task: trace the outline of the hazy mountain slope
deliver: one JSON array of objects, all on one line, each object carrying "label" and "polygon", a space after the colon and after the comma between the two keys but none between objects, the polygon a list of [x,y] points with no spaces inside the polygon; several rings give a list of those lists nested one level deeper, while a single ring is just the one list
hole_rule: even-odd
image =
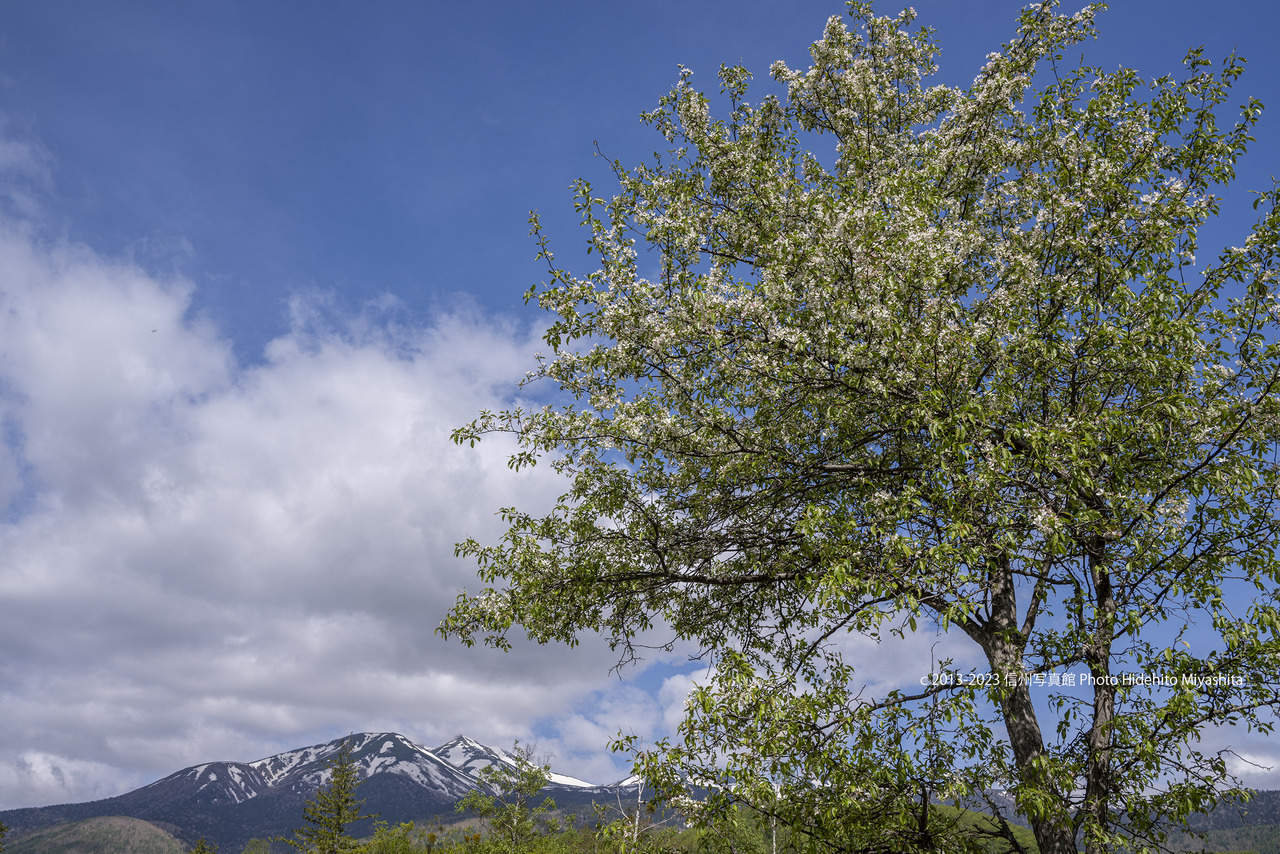
[{"label": "hazy mountain slope", "polygon": [[186,847],[178,838],[151,823],[130,817],[113,816],[92,818],[61,824],[35,832],[6,844],[5,854],[184,854]]}]

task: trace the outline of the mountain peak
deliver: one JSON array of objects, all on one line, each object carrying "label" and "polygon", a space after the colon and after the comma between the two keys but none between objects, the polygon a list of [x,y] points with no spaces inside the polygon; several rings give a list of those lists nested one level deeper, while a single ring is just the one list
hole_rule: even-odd
[{"label": "mountain peak", "polygon": [[482,751],[492,749],[464,735],[460,734],[450,740],[432,750],[438,754],[452,750],[465,750]]},{"label": "mountain peak", "polygon": [[[483,786],[478,771],[495,763],[515,765],[516,756],[461,735],[431,750],[395,732],[359,733],[248,762],[205,762],[176,772],[152,784],[117,797],[91,803],[12,810],[0,813],[0,820],[21,834],[67,820],[107,815],[127,816],[174,825],[188,845],[203,835],[226,850],[238,850],[251,838],[288,834],[305,803],[330,776],[330,761],[347,743],[365,784],[361,795],[368,798],[367,812],[380,812],[384,821],[401,822],[450,813],[459,799]],[[549,783],[557,803],[567,808],[588,807],[596,796],[614,799],[615,791],[552,772]]]},{"label": "mountain peak", "polygon": [[483,768],[496,764],[516,765],[517,760],[513,755],[504,751],[484,745],[460,734],[453,739],[435,748],[431,752],[455,768],[472,777],[476,777]]}]

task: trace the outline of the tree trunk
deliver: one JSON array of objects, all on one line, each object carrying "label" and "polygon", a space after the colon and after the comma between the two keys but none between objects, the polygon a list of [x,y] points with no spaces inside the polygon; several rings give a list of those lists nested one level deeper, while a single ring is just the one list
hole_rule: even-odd
[{"label": "tree trunk", "polygon": [[[1064,793],[1059,792],[1044,764],[1045,754],[1043,738],[1032,700],[1023,662],[1026,639],[1018,627],[1018,611],[1013,576],[1007,556],[993,562],[991,570],[991,593],[989,617],[974,638],[984,647],[993,675],[999,677],[998,700],[1012,751],[1019,784],[1032,790],[1046,791],[1056,804],[1066,804]],[[1047,815],[1032,811],[1027,818],[1042,854],[1077,854],[1071,819],[1065,812]]]},{"label": "tree trunk", "polygon": [[1093,720],[1088,739],[1089,748],[1086,763],[1084,809],[1091,819],[1084,835],[1086,854],[1105,854],[1106,846],[1097,836],[1108,827],[1108,797],[1111,786],[1111,744],[1116,688],[1110,681],[1110,649],[1115,620],[1116,606],[1110,578],[1103,561],[1104,543],[1100,537],[1094,537],[1088,557],[1090,574],[1096,598],[1096,606],[1093,641],[1086,651],[1086,658],[1093,680],[1094,701]]}]

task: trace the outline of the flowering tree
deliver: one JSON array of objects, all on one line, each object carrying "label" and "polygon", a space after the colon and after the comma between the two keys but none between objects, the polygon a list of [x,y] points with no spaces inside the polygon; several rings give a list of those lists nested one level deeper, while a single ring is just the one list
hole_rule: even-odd
[{"label": "flowering tree", "polygon": [[[566,407],[483,414],[454,438],[471,444],[496,431],[516,436],[515,468],[546,458],[571,486],[548,515],[504,509],[507,532],[498,544],[462,543],[489,589],[460,596],[441,633],[503,646],[515,624],[540,643],[604,631],[624,657],[655,629],[697,647],[714,665],[712,678],[692,695],[679,739],[641,757],[649,779],[674,798],[688,785],[713,791],[704,811],[739,802],[776,817],[818,846],[841,851],[967,850],[992,833],[1021,848],[1006,818],[1025,818],[1045,854],[1143,847],[1238,787],[1224,752],[1203,748],[1198,736],[1214,725],[1269,729],[1280,680],[1275,446],[1280,426],[1276,190],[1257,196],[1260,218],[1241,245],[1197,265],[1197,230],[1219,212],[1214,188],[1229,183],[1261,108],[1250,99],[1232,120],[1224,106],[1242,65],[1232,56],[1217,69],[1193,50],[1182,74],[1144,83],[1134,71],[1060,67],[1064,49],[1094,34],[1095,7],[1062,17],[1048,3],[1023,12],[1015,39],[991,56],[967,91],[928,83],[937,49],[908,13],[883,19],[859,2],[829,21],[807,71],[772,66],[787,95],[747,102],[749,74],[738,67],[720,71],[729,114],[718,120],[686,74],[647,118],[673,149],[632,171],[613,164],[620,188],[608,202],[581,181],[577,203],[601,268],[583,277],[558,268],[535,216],[533,226],[552,278],[528,296],[556,316],[534,378],[551,380],[573,399]],[[942,659],[926,684],[874,693],[859,675],[849,635],[875,640],[927,631],[941,633],[953,659],[967,643],[987,665],[967,672]],[[934,804],[986,799],[997,821],[963,821]]]}]

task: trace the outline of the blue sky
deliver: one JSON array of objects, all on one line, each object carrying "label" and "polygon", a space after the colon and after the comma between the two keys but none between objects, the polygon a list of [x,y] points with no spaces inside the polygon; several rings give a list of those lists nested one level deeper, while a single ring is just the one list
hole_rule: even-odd
[{"label": "blue sky", "polygon": [[[678,716],[690,672],[677,658],[615,677],[608,649],[519,648],[509,657],[440,643],[431,631],[472,569],[452,558],[453,541],[497,531],[491,513],[504,503],[546,501],[557,487],[545,471],[511,476],[497,444],[475,454],[451,447],[447,434],[480,408],[508,400],[537,348],[539,317],[521,301],[527,286],[543,278],[525,220],[536,207],[564,260],[582,248],[567,186],[581,176],[608,192],[609,172],[594,149],[633,165],[663,142],[636,120],[672,85],[681,63],[709,90],[720,62],[746,64],[764,89],[773,59],[799,67],[838,3],[693,0],[639,4],[540,3],[138,2],[112,4],[50,1],[0,6],[0,296],[8,308],[0,334],[0,502],[0,721],[0,808],[108,797],[200,760],[249,759],[356,730],[395,729],[431,745],[460,732],[497,745],[537,738],[564,772],[603,782],[626,771],[602,746],[619,727],[661,737]],[[1147,77],[1175,71],[1189,45],[1250,58],[1238,91],[1280,106],[1279,14],[1270,2],[1130,2],[1102,15],[1100,41],[1083,46],[1091,64],[1136,66]],[[938,28],[943,82],[962,85],[1012,31],[1017,2],[916,2],[920,22]],[[1233,240],[1251,219],[1246,188],[1269,186],[1280,149],[1280,112],[1267,114],[1207,248]],[[882,654],[885,678],[901,666]]]}]

